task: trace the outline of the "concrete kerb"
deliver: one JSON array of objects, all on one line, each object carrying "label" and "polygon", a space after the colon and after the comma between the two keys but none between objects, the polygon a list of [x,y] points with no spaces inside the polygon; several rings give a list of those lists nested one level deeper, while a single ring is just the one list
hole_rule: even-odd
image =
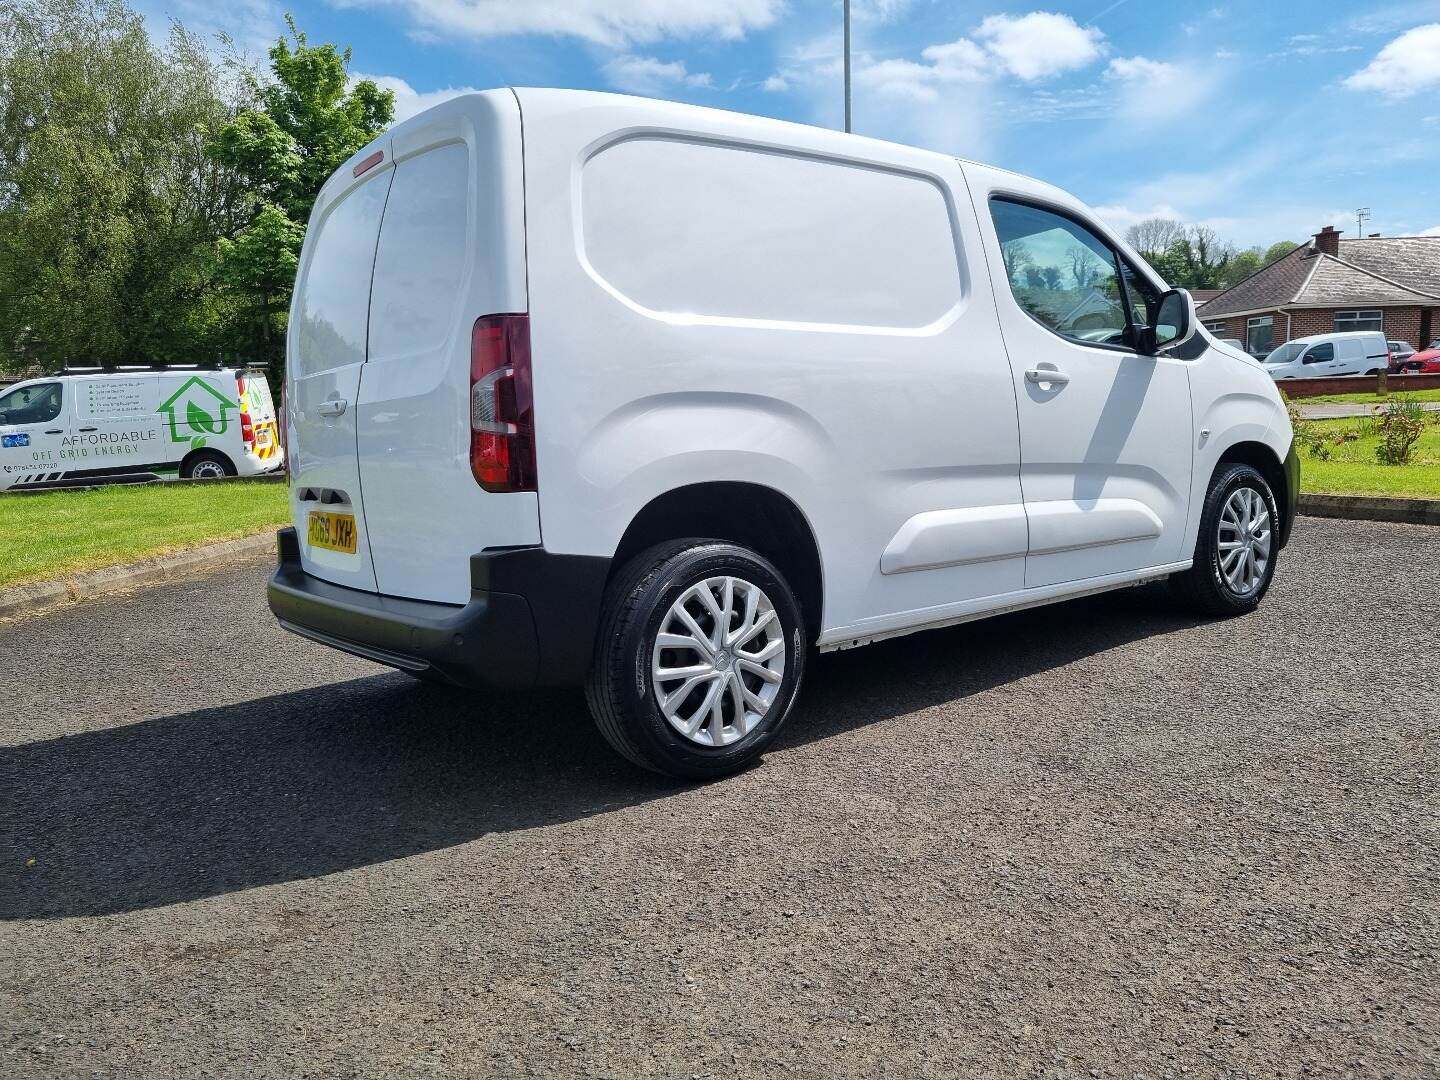
[{"label": "concrete kerb", "polygon": [[57,581],[28,584],[0,590],[0,620],[42,612],[74,602],[96,598],[174,579],[205,570],[220,568],[248,560],[274,548],[274,532],[268,531],[256,535],[208,544],[124,565],[104,568],[73,575]]},{"label": "concrete kerb", "polygon": [[1440,526],[1440,500],[1325,494],[1301,494],[1298,509],[1300,514],[1318,517],[1341,518],[1423,525]]}]

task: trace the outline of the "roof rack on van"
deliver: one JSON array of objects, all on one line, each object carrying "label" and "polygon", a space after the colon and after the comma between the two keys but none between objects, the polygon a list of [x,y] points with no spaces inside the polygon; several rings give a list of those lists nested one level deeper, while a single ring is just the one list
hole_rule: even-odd
[{"label": "roof rack on van", "polygon": [[88,366],[68,365],[50,373],[50,376],[107,374],[162,371],[220,370],[226,368],[239,368],[246,369],[265,368],[266,364],[256,361],[238,361],[210,361],[187,363],[164,363],[119,365],[109,368],[97,365]]}]

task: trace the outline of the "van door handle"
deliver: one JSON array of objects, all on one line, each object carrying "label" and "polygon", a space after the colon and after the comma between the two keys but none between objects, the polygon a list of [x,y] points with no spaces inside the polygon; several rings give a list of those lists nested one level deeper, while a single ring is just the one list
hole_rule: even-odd
[{"label": "van door handle", "polygon": [[44,434],[50,435],[59,434],[64,434],[64,429],[48,429],[44,431]]},{"label": "van door handle", "polygon": [[[98,428],[94,426],[90,426],[88,427],[82,427],[77,430],[81,433],[89,433],[94,432],[98,430]],[[53,432],[47,432],[48,434]]]},{"label": "van door handle", "polygon": [[321,402],[316,409],[320,415],[325,416],[337,417],[343,415],[348,407],[348,400],[338,398]]},{"label": "van door handle", "polygon": [[1033,368],[1026,370],[1025,375],[1028,381],[1038,384],[1050,383],[1059,385],[1066,384],[1070,381],[1069,375],[1057,369],[1051,368]]}]

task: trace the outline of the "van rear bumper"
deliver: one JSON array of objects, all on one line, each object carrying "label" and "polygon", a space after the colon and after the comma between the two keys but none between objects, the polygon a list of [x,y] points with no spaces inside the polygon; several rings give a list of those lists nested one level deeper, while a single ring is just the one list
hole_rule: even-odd
[{"label": "van rear bumper", "polygon": [[336,585],[304,572],[294,528],[284,528],[277,535],[278,564],[266,590],[270,608],[284,628],[337,649],[413,673],[433,675],[458,685],[516,688],[582,685],[592,659],[595,630],[610,560],[596,557],[556,555],[534,547],[481,552],[471,558],[472,600],[461,606],[376,594]]}]

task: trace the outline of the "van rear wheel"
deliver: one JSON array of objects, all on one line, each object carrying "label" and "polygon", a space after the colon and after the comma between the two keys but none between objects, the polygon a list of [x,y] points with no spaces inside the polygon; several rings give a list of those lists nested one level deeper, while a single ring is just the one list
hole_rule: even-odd
[{"label": "van rear wheel", "polygon": [[236,475],[236,469],[229,459],[222,454],[212,451],[198,451],[186,458],[180,470],[180,475],[186,479],[216,479]]},{"label": "van rear wheel", "polygon": [[595,657],[587,684],[587,699],[600,732],[617,752],[642,768],[685,779],[712,779],[735,773],[756,760],[780,733],[801,684],[806,649],[803,622],[793,593],[777,569],[759,554],[729,543],[690,538],[651,547],[625,565],[608,588],[598,630]]}]

